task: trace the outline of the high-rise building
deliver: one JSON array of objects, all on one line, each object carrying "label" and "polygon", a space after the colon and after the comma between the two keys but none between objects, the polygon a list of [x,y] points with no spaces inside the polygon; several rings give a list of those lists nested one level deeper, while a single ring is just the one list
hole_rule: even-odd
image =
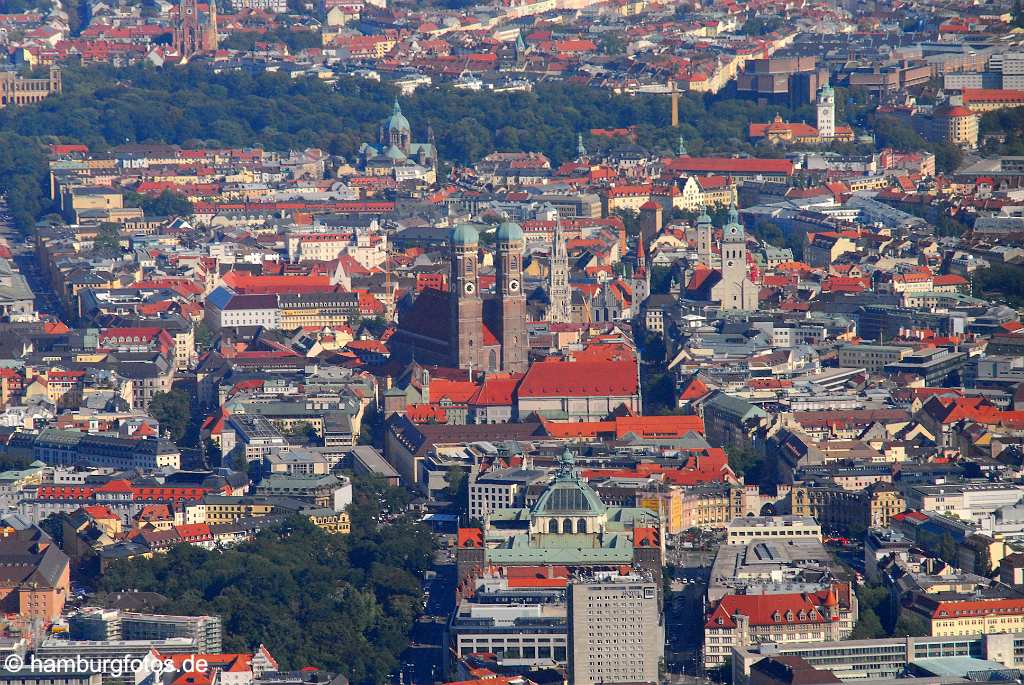
[{"label": "high-rise building", "polygon": [[588,578],[579,578],[570,584],[568,596],[570,677],[574,685],[596,685],[602,683],[654,683],[659,681],[658,666],[664,652],[664,628],[659,609],[658,586],[651,578],[633,574],[623,577],[614,572],[599,572]]},{"label": "high-rise building", "polygon": [[571,321],[571,296],[568,277],[569,277],[568,258],[565,240],[559,222],[556,221],[551,249],[551,257],[548,295],[550,302],[546,317],[548,321],[556,323],[566,323]]}]

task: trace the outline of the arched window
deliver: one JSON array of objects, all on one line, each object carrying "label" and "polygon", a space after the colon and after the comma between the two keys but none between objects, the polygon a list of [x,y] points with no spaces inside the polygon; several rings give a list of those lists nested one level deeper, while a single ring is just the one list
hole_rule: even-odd
[{"label": "arched window", "polygon": [[558,533],[558,523],[557,519],[551,518],[548,523],[548,533]]},{"label": "arched window", "polygon": [[495,349],[491,349],[489,353],[488,364],[488,371],[496,371],[498,366],[497,361],[497,357]]},{"label": "arched window", "polygon": [[587,533],[587,522],[585,518],[581,518],[577,520],[577,528],[576,533]]},{"label": "arched window", "polygon": [[571,534],[573,531],[573,523],[572,519],[567,518],[563,520],[562,531],[565,534]]}]

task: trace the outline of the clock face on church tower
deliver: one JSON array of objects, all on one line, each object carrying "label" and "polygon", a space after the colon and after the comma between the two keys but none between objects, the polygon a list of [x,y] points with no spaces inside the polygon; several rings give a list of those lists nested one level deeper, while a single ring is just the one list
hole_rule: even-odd
[{"label": "clock face on church tower", "polygon": [[472,282],[469,282],[465,283],[464,288],[465,293],[470,294],[474,292],[475,288],[474,284]]},{"label": "clock face on church tower", "polygon": [[727,267],[731,267],[734,266],[735,262],[731,260],[728,260],[726,264]]},{"label": "clock face on church tower", "polygon": [[519,284],[517,280],[511,280],[508,285],[509,290],[512,292],[517,292],[519,289]]}]

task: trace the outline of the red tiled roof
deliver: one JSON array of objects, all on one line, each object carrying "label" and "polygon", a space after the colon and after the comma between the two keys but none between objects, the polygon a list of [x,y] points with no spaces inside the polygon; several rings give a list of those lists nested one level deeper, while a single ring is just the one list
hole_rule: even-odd
[{"label": "red tiled roof", "polygon": [[986,616],[994,614],[1007,615],[1019,615],[1024,614],[1024,599],[1012,598],[1008,599],[982,599],[941,601],[937,602],[930,617],[939,619],[948,618],[979,616]]},{"label": "red tiled roof", "polygon": [[[749,626],[794,625],[807,625],[827,623],[826,618],[817,608],[824,605],[832,591],[831,589],[814,594],[804,593],[792,593],[761,595],[725,595],[710,613],[705,624],[707,628],[735,628],[734,615],[738,613],[749,618]],[[840,589],[842,593],[848,590],[847,586]]]},{"label": "red tiled roof", "polygon": [[788,160],[749,158],[723,158],[709,157],[701,158],[685,156],[667,160],[665,168],[675,171],[727,174],[747,174],[792,175],[794,171],[793,163]]},{"label": "red tiled roof", "polygon": [[706,395],[709,391],[708,386],[697,377],[691,378],[682,391],[679,398],[682,400],[690,400],[697,399]]},{"label": "red tiled roof", "polygon": [[106,505],[91,505],[84,508],[85,512],[94,519],[103,520],[117,520],[118,518]]},{"label": "red tiled roof", "polygon": [[631,361],[572,361],[546,360],[534,364],[530,367],[518,389],[518,397],[565,397],[612,396],[635,395],[638,391],[638,371],[635,363]]},{"label": "red tiled roof", "polygon": [[437,403],[444,399],[450,400],[454,404],[467,404],[477,391],[477,386],[471,381],[466,381],[452,380],[444,378],[432,378],[430,381],[429,391],[431,403]]},{"label": "red tiled roof", "polygon": [[457,547],[483,547],[483,533],[481,529],[477,528],[459,528],[457,539]]},{"label": "red tiled roof", "polygon": [[515,390],[524,374],[487,374],[477,391],[468,401],[470,405],[481,406],[509,406],[513,403]]}]

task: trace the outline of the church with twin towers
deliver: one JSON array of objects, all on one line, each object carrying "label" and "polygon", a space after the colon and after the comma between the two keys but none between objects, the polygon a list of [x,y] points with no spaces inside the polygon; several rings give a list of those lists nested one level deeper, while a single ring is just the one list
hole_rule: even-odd
[{"label": "church with twin towers", "polygon": [[481,285],[480,237],[476,228],[469,224],[459,224],[449,233],[449,251],[450,267],[447,292],[429,288],[420,293],[409,308],[400,313],[398,329],[388,344],[394,357],[401,361],[416,361],[422,364],[464,369],[473,372],[524,373],[529,366],[526,298],[523,288],[523,264],[525,238],[520,225],[509,221],[498,225],[495,236],[495,285],[493,294],[483,292]]}]

